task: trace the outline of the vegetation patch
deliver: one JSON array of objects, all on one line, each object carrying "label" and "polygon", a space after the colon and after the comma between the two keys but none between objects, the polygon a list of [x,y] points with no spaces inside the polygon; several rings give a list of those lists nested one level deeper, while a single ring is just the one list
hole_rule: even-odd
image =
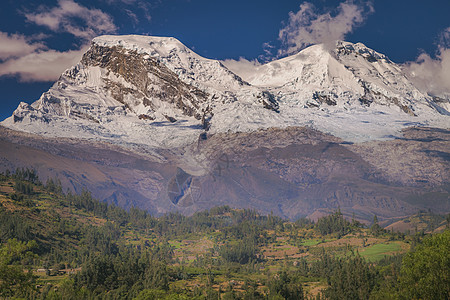
[{"label": "vegetation patch", "polygon": [[[319,219],[316,223],[303,219],[292,222],[273,215],[263,216],[252,210],[235,210],[225,206],[196,213],[188,217],[175,213],[170,213],[157,218],[133,207],[129,211],[95,200],[87,190],[77,194],[63,193],[60,183],[54,179],[42,184],[33,170],[20,169],[12,174],[0,174],[0,209],[0,298],[63,299],[349,299],[382,299],[399,298],[406,294],[411,299],[442,299],[442,295],[448,295],[448,277],[428,275],[446,273],[450,259],[448,249],[450,239],[447,218],[443,216],[437,224],[444,232],[430,234],[420,231],[410,235],[380,228],[376,216],[372,225],[368,228],[355,221],[346,220],[339,211]],[[436,222],[437,218],[418,215],[422,222]],[[416,290],[411,282],[426,283],[427,287]],[[419,270],[423,264],[427,264],[427,270]]]},{"label": "vegetation patch", "polygon": [[386,256],[390,256],[399,253],[402,249],[402,248],[399,242],[392,242],[390,243],[385,243],[375,244],[369,247],[363,249],[358,253],[362,254],[360,255],[370,261],[378,261],[385,257]]}]

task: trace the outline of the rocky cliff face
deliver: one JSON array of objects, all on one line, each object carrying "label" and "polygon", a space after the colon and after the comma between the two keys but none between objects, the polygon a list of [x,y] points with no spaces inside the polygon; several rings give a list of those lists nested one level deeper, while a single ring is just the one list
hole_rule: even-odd
[{"label": "rocky cliff face", "polygon": [[[94,67],[99,67],[113,74],[118,78],[123,79],[123,82],[104,77],[104,86],[105,92],[135,114],[140,118],[153,120],[156,119],[155,114],[164,103],[170,104],[181,110],[183,114],[200,120],[202,116],[202,112],[200,106],[207,101],[209,95],[197,88],[189,85],[180,80],[178,76],[170,70],[163,64],[158,62],[153,58],[140,54],[135,51],[130,51],[118,46],[108,47],[104,47],[93,44],[89,50],[84,54],[81,63],[85,68]],[[77,74],[71,73],[71,79],[76,79]],[[138,111],[142,106],[148,109],[146,111]]]}]

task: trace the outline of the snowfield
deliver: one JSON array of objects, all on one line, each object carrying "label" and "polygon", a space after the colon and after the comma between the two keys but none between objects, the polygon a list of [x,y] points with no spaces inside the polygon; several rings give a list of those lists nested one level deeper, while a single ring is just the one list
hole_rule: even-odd
[{"label": "snowfield", "polygon": [[[64,72],[52,88],[31,105],[22,102],[12,116],[3,121],[0,125],[13,129],[51,137],[70,137],[106,141],[125,146],[145,145],[150,148],[169,148],[180,147],[197,141],[207,127],[210,134],[221,132],[246,132],[271,127],[308,126],[341,138],[349,142],[392,139],[401,135],[401,130],[406,127],[419,126],[450,128],[449,106],[448,102],[436,104],[433,99],[416,88],[399,67],[385,56],[359,43],[337,42],[335,49],[328,50],[322,45],[311,46],[294,55],[259,66],[255,66],[250,76],[242,76],[233,72],[222,62],[201,57],[174,38],[139,36],[102,36],[94,39],[91,48],[111,50],[115,57],[132,58],[137,69],[152,66],[154,72],[143,77],[141,73],[130,71],[123,73],[120,59],[102,67],[104,57],[98,56],[90,59],[95,63],[81,62]],[[205,117],[209,121],[208,126],[203,125]],[[202,119],[194,116],[203,113]]]}]

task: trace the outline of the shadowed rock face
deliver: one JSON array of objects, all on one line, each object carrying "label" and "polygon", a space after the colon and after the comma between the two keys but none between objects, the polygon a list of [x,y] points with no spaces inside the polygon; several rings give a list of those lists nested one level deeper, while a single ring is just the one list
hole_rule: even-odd
[{"label": "shadowed rock face", "polygon": [[449,165],[450,131],[425,128],[414,128],[405,130],[403,139],[351,145],[331,136],[306,128],[269,129],[250,133],[238,133],[207,135],[188,148],[153,151],[134,151],[109,144],[66,139],[53,140],[0,128],[0,168],[36,167],[42,179],[58,176],[65,187],[78,192],[85,187],[102,200],[115,203],[123,207],[138,206],[156,214],[172,211],[179,211],[186,214],[224,204],[234,207],[254,208],[264,213],[272,212],[285,217],[316,216],[339,207],[349,217],[353,212],[359,220],[370,221],[376,213],[381,221],[394,220],[398,217],[413,214],[422,209],[443,213],[450,211]]},{"label": "shadowed rock face", "polygon": [[403,138],[390,141],[374,141],[355,145],[351,147],[352,151],[356,152],[365,160],[372,164],[377,166],[384,175],[387,180],[401,185],[434,187],[448,184],[450,172],[449,154],[450,144],[450,131],[442,129],[422,128],[412,128],[404,131]]}]

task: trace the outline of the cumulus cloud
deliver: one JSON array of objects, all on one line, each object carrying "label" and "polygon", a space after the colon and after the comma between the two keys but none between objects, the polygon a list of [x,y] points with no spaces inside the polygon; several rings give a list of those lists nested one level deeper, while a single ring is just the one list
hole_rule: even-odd
[{"label": "cumulus cloud", "polygon": [[436,57],[432,58],[428,53],[421,53],[414,62],[408,62],[403,66],[405,70],[409,75],[410,79],[415,83],[418,88],[427,93],[434,96],[438,96],[446,98],[450,98],[450,27],[448,27],[440,34],[440,41],[438,45],[438,51]]},{"label": "cumulus cloud", "polygon": [[[330,47],[334,46],[337,40],[341,40],[357,26],[363,23],[368,14],[374,11],[371,1],[360,2],[361,4],[351,0],[348,0],[339,4],[335,11],[328,11],[320,14],[312,3],[308,2],[303,2],[300,6],[298,12],[289,12],[289,19],[285,27],[280,30],[278,38],[281,42],[281,48],[277,50],[271,43],[264,43],[263,48],[264,54],[259,56],[259,60],[263,62],[267,62],[274,59],[274,56],[278,58],[284,56],[294,53],[312,44],[323,43]],[[228,59],[223,62],[230,70],[239,75],[245,80],[257,71],[257,67],[261,64],[256,60],[251,61],[241,58],[237,60]]]},{"label": "cumulus cloud", "polygon": [[246,59],[240,56],[239,60],[227,59],[221,62],[226,66],[226,67],[234,73],[238,75],[243,79],[247,81],[251,76],[255,74],[257,67],[261,65],[257,60],[253,60],[251,61]]},{"label": "cumulus cloud", "polygon": [[4,32],[0,32],[0,60],[7,60],[5,59],[20,57],[32,53],[37,50],[46,48],[44,44],[39,42],[31,43],[28,38],[22,35],[16,34],[9,34]]},{"label": "cumulus cloud", "polygon": [[21,81],[29,82],[30,81],[53,81],[57,79],[64,70],[80,61],[82,54],[87,50],[86,46],[78,50],[71,50],[62,52],[51,49],[44,51],[38,51],[29,53],[20,57],[10,59],[1,64],[0,65],[0,76],[18,76]]},{"label": "cumulus cloud", "polygon": [[99,34],[114,32],[117,29],[112,19],[109,15],[98,9],[90,9],[79,4],[72,0],[59,0],[57,6],[52,8],[45,7],[41,7],[38,12],[24,13],[27,21],[46,27],[55,32],[67,32],[79,38],[86,39],[90,39]]},{"label": "cumulus cloud", "polygon": [[363,23],[367,15],[374,11],[373,7],[370,1],[359,4],[350,0],[340,3],[333,15],[331,11],[319,14],[315,6],[311,3],[305,2],[300,5],[300,9],[296,13],[292,12],[289,13],[289,19],[287,25],[279,31],[279,39],[283,45],[277,54],[280,56],[291,54],[312,44],[323,43],[327,45],[334,46],[335,41],[344,39],[347,34],[352,32],[355,27]]}]

